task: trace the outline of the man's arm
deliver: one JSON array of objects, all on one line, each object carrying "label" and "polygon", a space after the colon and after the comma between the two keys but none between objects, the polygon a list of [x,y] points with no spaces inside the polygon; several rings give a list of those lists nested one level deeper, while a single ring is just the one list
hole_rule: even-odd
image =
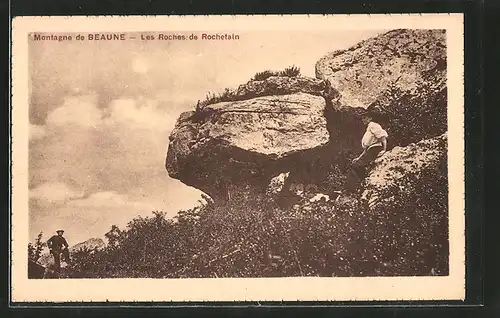
[{"label": "man's arm", "polygon": [[381,141],[383,149],[379,152],[378,157],[382,156],[386,151],[387,145],[387,139],[385,136],[379,139]]},{"label": "man's arm", "polygon": [[64,237],[62,243],[63,247],[68,248],[69,247],[67,242],[65,238]]},{"label": "man's arm", "polygon": [[354,159],[353,159],[352,163],[354,163],[358,161],[366,152],[366,149],[363,149],[363,151],[359,156]]}]

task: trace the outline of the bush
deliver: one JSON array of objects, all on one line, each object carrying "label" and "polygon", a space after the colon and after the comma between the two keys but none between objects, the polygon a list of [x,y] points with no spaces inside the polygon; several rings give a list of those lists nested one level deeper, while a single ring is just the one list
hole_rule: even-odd
[{"label": "bush", "polygon": [[[152,217],[139,217],[134,219],[122,230],[115,226],[106,235],[109,244],[102,250],[81,250],[72,255],[74,265],[68,269],[66,277],[85,277],[94,278],[117,277],[189,278],[204,277],[279,277],[304,276],[427,275],[434,267],[437,274],[447,274],[447,222],[446,213],[438,213],[447,211],[446,172],[432,170],[419,176],[420,180],[413,180],[411,175],[405,184],[416,186],[410,191],[401,194],[398,189],[388,189],[392,194],[399,193],[400,200],[376,213],[370,212],[354,198],[339,204],[324,201],[310,202],[303,198],[290,208],[281,208],[272,200],[262,196],[248,197],[235,192],[230,201],[222,203],[213,203],[207,198],[207,203],[186,211],[180,211],[174,219],[168,219],[164,212],[154,212]],[[415,200],[415,193],[419,193],[420,199]]]},{"label": "bush", "polygon": [[43,245],[42,238],[43,234],[44,233],[40,232],[34,244],[30,242],[28,245],[28,259],[37,262],[41,256],[42,252],[44,248],[44,243]]},{"label": "bush", "polygon": [[194,115],[196,120],[200,120],[207,117],[203,115],[207,112],[206,106],[214,104],[221,102],[234,101],[236,98],[235,92],[228,88],[226,88],[223,92],[218,94],[214,92],[208,92],[205,98],[202,102],[198,101],[195,107],[195,111]]},{"label": "bush", "polygon": [[[416,174],[407,174],[391,186],[378,193],[379,198],[385,198],[377,208],[366,216],[368,222],[377,226],[367,228],[363,233],[365,237],[365,249],[376,253],[379,263],[376,267],[379,275],[390,275],[395,272],[399,275],[448,275],[448,255],[449,251],[448,240],[448,183],[446,161],[445,155],[437,165],[437,169],[426,169]],[[389,240],[379,233],[384,233],[393,239]],[[391,197],[397,197],[397,200],[390,200]]]},{"label": "bush", "polygon": [[421,140],[431,138],[443,134],[447,129],[447,93],[446,86],[442,85],[433,80],[417,81],[416,89],[409,91],[403,91],[395,82],[390,84],[381,97],[372,106],[380,108],[384,114],[388,116],[388,124],[387,128],[390,146],[404,146]]},{"label": "bush", "polygon": [[264,70],[266,71],[258,72],[254,75],[253,80],[258,81],[266,80],[268,78],[272,76],[278,76],[278,74],[279,73],[268,70]]},{"label": "bush", "polygon": [[[206,109],[206,106],[222,102],[226,102],[238,100],[239,97],[237,96],[235,91],[226,87],[222,93],[208,92],[203,101],[199,101],[195,107],[195,119],[200,121],[204,118],[207,116],[203,116]],[[282,71],[276,72],[268,70],[262,71],[255,74],[252,80],[259,81],[265,80],[271,76],[296,77],[300,75],[300,67],[292,66],[287,68]]]},{"label": "bush", "polygon": [[256,73],[253,78],[253,80],[258,81],[266,80],[268,78],[272,76],[292,77],[296,77],[300,75],[300,68],[294,65],[289,67],[288,67],[281,71],[275,71],[267,70],[260,72]]},{"label": "bush", "polygon": [[290,66],[292,67],[288,67],[284,70],[280,72],[279,73],[280,76],[295,77],[296,77],[300,75],[300,68],[295,66]]}]

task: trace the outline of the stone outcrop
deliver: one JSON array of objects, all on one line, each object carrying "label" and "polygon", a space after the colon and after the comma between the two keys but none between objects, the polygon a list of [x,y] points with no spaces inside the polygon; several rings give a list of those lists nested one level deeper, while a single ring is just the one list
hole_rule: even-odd
[{"label": "stone outcrop", "polygon": [[339,103],[345,107],[366,108],[371,105],[382,111],[388,119],[384,125],[389,134],[388,147],[403,146],[443,134],[447,129],[446,41],[445,30],[417,30],[403,29],[388,32],[361,42],[353,47],[328,54],[316,63],[316,74],[318,78],[328,80],[334,88],[340,92]]},{"label": "stone outcrop", "polygon": [[383,124],[389,134],[388,143],[389,150],[443,134],[446,130],[446,62],[445,33],[441,30],[394,30],[359,43],[351,48],[330,53],[316,63],[316,78],[275,76],[260,81],[253,80],[241,85],[234,91],[228,90],[219,97],[199,103],[195,111],[181,114],[170,136],[166,165],[169,175],[203,191],[216,200],[229,198],[232,193],[242,197],[256,193],[265,194],[272,179],[283,173],[289,173],[279,188],[287,191],[296,184],[315,185],[320,193],[341,190],[351,161],[360,151],[360,141],[365,129],[362,119],[368,105],[375,105],[389,117],[389,123]]},{"label": "stone outcrop", "polygon": [[320,59],[316,65],[316,77],[330,80],[332,86],[341,92],[341,103],[353,107],[361,107],[366,108],[380,97],[389,84],[394,83],[404,91],[410,91],[416,89],[419,83],[432,77],[433,81],[444,87],[446,76],[446,39],[444,30],[417,30],[404,29],[391,31],[376,37],[365,40],[348,49],[335,51]]},{"label": "stone outcrop", "polygon": [[424,184],[412,184],[415,183],[422,183],[425,181],[420,176],[429,172],[439,174],[446,177],[447,143],[447,135],[444,134],[435,138],[423,141],[403,147],[396,147],[375,161],[374,166],[370,171],[366,179],[363,187],[362,200],[366,201],[372,210],[376,210],[379,206],[384,208],[396,201],[400,201],[402,196],[415,196],[413,201],[424,198],[416,198],[422,194],[414,190],[416,186],[427,186]]},{"label": "stone outcrop", "polygon": [[70,252],[75,252],[79,250],[93,250],[97,249],[98,250],[103,249],[106,245],[104,241],[102,239],[98,238],[92,238],[82,242],[81,242],[70,247]]},{"label": "stone outcrop", "polygon": [[[227,196],[228,186],[251,186],[254,190],[262,186],[264,191],[272,177],[282,172],[291,171],[293,167],[302,163],[304,156],[315,156],[330,142],[326,119],[324,115],[325,102],[323,97],[303,92],[297,92],[291,94],[255,97],[245,100],[222,102],[206,106],[196,113],[191,112],[181,115],[171,134],[166,164],[169,175],[201,190],[216,198]],[[271,83],[275,83],[277,79],[271,78]],[[296,82],[296,79],[287,79],[291,82]],[[287,80],[281,78],[280,83]],[[267,91],[259,88],[259,92]]]}]

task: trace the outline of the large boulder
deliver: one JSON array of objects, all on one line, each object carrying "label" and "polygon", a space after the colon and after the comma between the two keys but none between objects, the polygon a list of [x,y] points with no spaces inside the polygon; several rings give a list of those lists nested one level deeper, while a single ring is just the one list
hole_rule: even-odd
[{"label": "large boulder", "polygon": [[400,88],[405,91],[416,89],[421,81],[427,81],[430,77],[444,85],[446,77],[446,39],[444,30],[427,30],[403,29],[401,30],[394,30],[361,42],[354,46],[345,50],[338,50],[328,54],[319,60],[316,64],[316,77],[329,80],[332,86],[341,92],[341,99],[343,104],[353,107],[367,107],[378,99],[390,84],[394,83]]},{"label": "large boulder", "polygon": [[305,161],[304,157],[316,157],[329,142],[326,119],[324,115],[325,102],[323,97],[301,92],[284,95],[264,96],[243,100],[218,103],[206,106],[196,112],[186,113],[180,116],[174,129],[171,133],[166,162],[166,167],[170,176],[207,193],[215,199],[227,197],[230,187],[249,187],[253,190],[262,186],[264,191],[272,177],[282,172],[293,170],[293,166],[299,166]]},{"label": "large boulder", "polygon": [[316,63],[316,74],[318,78],[327,80],[341,93],[339,99],[340,104],[360,108],[375,107],[384,113],[388,120],[384,125],[389,134],[388,147],[403,146],[443,134],[447,129],[446,41],[444,30],[393,30],[392,31],[364,41],[346,50],[336,51],[327,55]]}]

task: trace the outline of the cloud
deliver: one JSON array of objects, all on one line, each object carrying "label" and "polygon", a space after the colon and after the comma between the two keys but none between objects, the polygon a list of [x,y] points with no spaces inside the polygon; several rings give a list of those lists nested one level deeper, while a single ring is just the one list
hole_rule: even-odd
[{"label": "cloud", "polygon": [[92,127],[96,127],[101,121],[103,114],[102,110],[101,110],[96,107],[95,96],[90,95],[88,96],[70,96],[65,98],[63,105],[48,113],[47,120],[46,119],[47,125],[60,126],[65,126],[69,124],[73,124],[78,126],[87,128]]},{"label": "cloud", "polygon": [[83,197],[84,193],[71,188],[64,183],[60,182],[54,182],[50,183],[44,183],[32,190],[31,190],[29,194],[30,198],[34,198],[46,201],[52,203],[58,203],[66,201]]},{"label": "cloud", "polygon": [[43,125],[39,125],[29,124],[29,132],[28,130],[29,136],[29,140],[36,140],[41,139],[46,136],[47,133],[45,128]]},{"label": "cloud", "polygon": [[[51,133],[44,138],[30,143],[29,156],[30,187],[36,187],[43,183],[50,182],[55,180],[73,185],[90,193],[105,191],[116,191],[120,193],[129,193],[134,196],[147,196],[151,189],[168,186],[169,180],[164,164],[169,131],[173,126],[178,113],[167,112],[161,105],[169,102],[157,98],[119,99],[114,100],[104,109],[99,109],[93,96],[73,96],[66,99],[65,103],[49,114],[45,130]],[[83,109],[91,115],[78,113]]]},{"label": "cloud", "polygon": [[[165,109],[159,109],[160,102],[164,104],[169,104],[168,99],[167,101],[156,98],[148,98],[140,96],[136,98],[120,98],[111,100],[109,104],[103,109],[98,108],[96,95],[78,95],[65,97],[63,105],[49,112],[46,121],[46,126],[52,128],[67,127],[71,125],[83,128],[108,129],[115,129],[118,124],[130,129],[141,129],[161,131],[166,131],[172,128],[174,121],[172,114],[168,114]],[[40,134],[44,133],[43,126],[33,125],[33,134]],[[169,98],[162,94],[161,98]],[[105,117],[106,113],[110,116]]]},{"label": "cloud", "polygon": [[86,208],[100,209],[101,208],[116,208],[120,207],[125,206],[129,208],[147,209],[151,208],[150,204],[134,201],[130,200],[127,196],[128,195],[120,194],[114,191],[104,191],[100,192],[94,193],[88,197],[77,200],[71,201],[67,206]]},{"label": "cloud", "polygon": [[144,74],[148,72],[149,68],[149,64],[147,60],[143,58],[138,57],[134,59],[133,58],[132,64],[131,66],[133,71],[137,73]]},{"label": "cloud", "polygon": [[173,120],[172,116],[158,109],[159,101],[155,99],[118,99],[112,101],[109,106],[110,112],[111,114],[107,122],[109,124],[123,124],[131,128],[136,128],[140,129],[153,130],[161,132],[170,130],[173,124]]}]

